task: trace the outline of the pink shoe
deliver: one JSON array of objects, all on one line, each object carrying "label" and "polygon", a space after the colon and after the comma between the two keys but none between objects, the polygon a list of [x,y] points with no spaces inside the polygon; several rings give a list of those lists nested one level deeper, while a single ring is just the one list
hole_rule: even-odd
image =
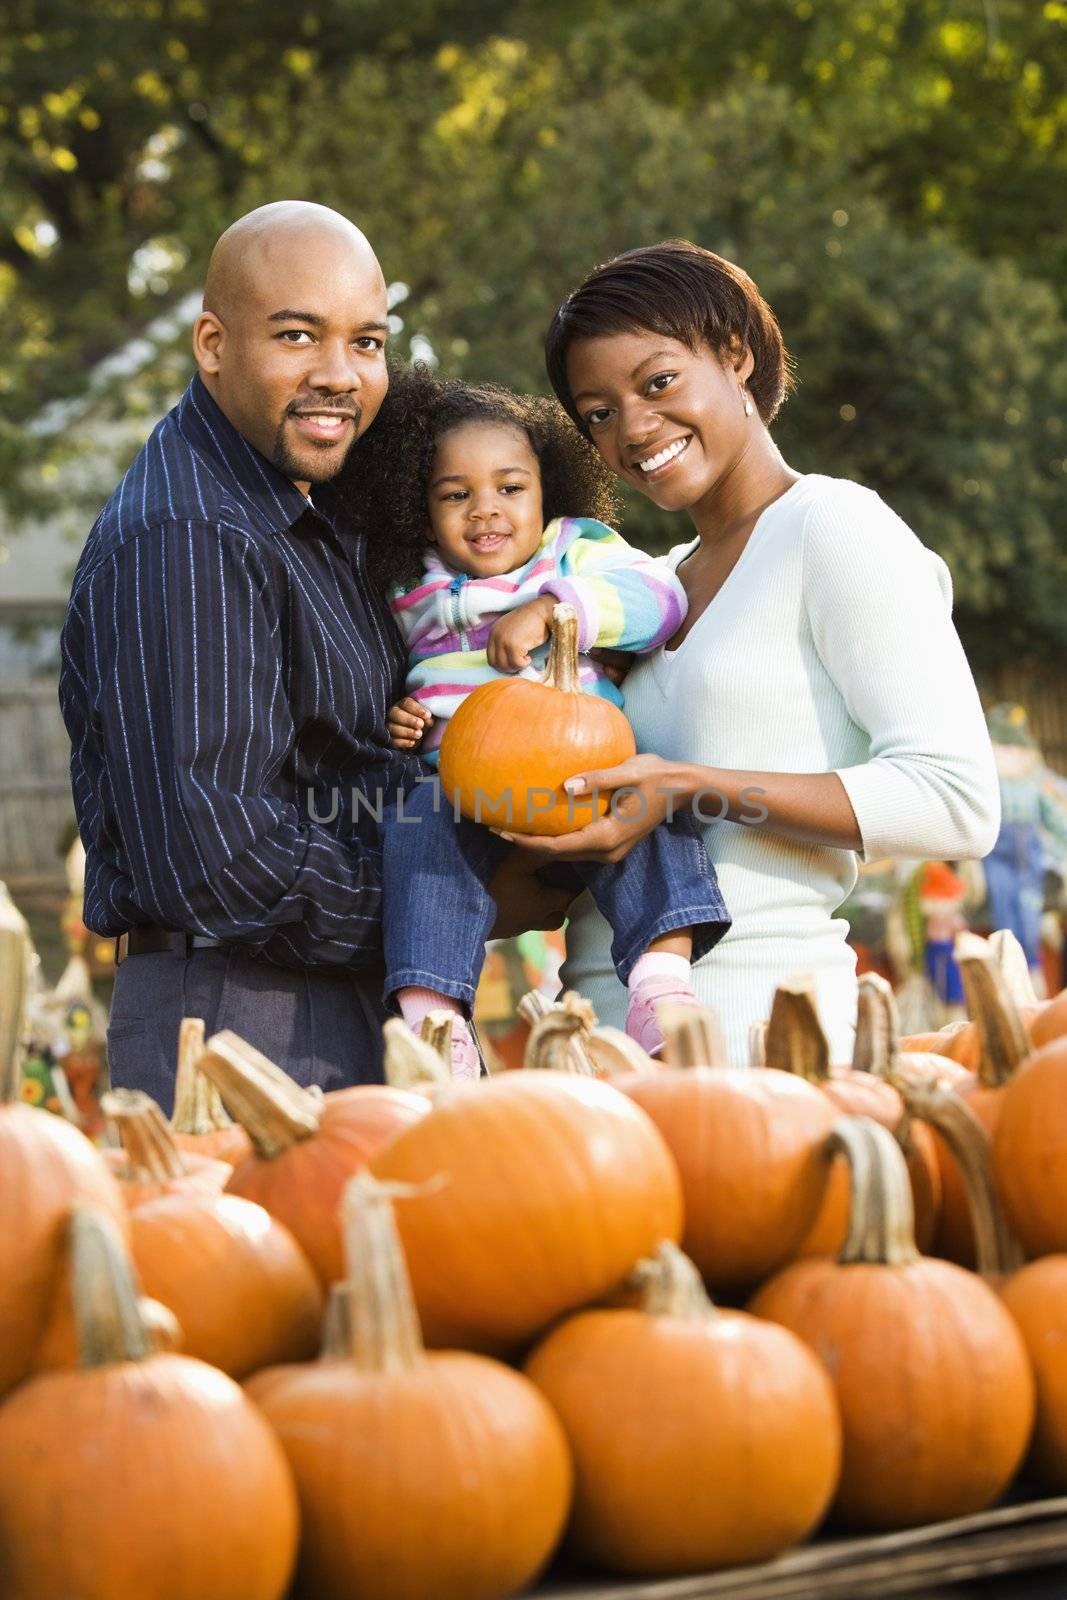
[{"label": "pink shoe", "polygon": [[451,1040],[451,1075],[454,1081],[469,1082],[477,1081],[481,1071],[480,1057],[469,1028],[463,1016],[458,1014],[453,1018]]},{"label": "pink shoe", "polygon": [[655,1012],[655,1006],[661,1002],[684,1005],[696,1005],[696,998],[690,984],[672,977],[647,978],[630,994],[625,1031],[650,1057],[657,1057],[662,1052],[664,1042],[663,1033]]}]

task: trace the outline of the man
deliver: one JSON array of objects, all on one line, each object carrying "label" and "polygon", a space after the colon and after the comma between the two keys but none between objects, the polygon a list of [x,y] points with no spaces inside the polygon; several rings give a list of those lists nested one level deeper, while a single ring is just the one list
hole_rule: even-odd
[{"label": "man", "polygon": [[133,463],[94,525],[78,565],[62,639],[61,706],[72,744],[72,781],[79,828],[87,851],[85,921],[95,932],[117,937],[117,972],[108,1042],[113,1082],[145,1089],[170,1109],[179,1019],[199,1015],[211,1030],[230,1027],[282,1064],[299,1082],[330,1088],[381,1077],[380,851],[374,810],[414,774],[411,758],[392,750],[385,713],[402,690],[404,656],[386,607],[368,584],[361,541],[336,529],[314,502],[315,489],[337,474],[354,440],[370,426],[386,394],[387,285],[368,241],[349,220],[317,204],[283,202],[260,207],[226,230],[212,254],[193,342],[198,374]]}]

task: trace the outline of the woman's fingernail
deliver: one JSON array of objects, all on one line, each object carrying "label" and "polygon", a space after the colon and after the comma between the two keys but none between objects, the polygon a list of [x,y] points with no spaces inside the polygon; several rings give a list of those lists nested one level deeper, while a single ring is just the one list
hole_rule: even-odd
[{"label": "woman's fingernail", "polygon": [[563,787],[565,792],[570,795],[579,795],[585,790],[585,783],[583,779],[579,778],[570,778],[564,782]]}]

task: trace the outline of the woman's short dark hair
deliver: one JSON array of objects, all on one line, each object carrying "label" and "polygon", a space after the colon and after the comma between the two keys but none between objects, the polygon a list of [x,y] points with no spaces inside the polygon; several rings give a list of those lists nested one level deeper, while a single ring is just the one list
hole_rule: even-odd
[{"label": "woman's short dark hair", "polygon": [[474,421],[511,426],[525,435],[539,464],[545,525],[560,516],[587,517],[610,523],[618,519],[620,507],[614,479],[593,448],[574,432],[558,402],[547,397],[522,395],[493,384],[476,385],[437,377],[425,364],[391,368],[389,391],[372,427],[352,448],[341,471],[328,487],[330,508],[343,525],[365,536],[369,576],[383,591],[414,585],[421,579],[429,525],[428,488],[434,456],[440,439],[451,429]]},{"label": "woman's short dark hair", "polygon": [[739,267],[711,251],[682,239],[627,251],[593,271],[557,310],[546,336],[545,353],[549,379],[562,405],[583,434],[589,433],[574,404],[567,375],[567,354],[574,339],[645,330],[673,338],[695,350],[702,341],[721,358],[749,347],[755,364],[747,386],[764,423],[771,422],[793,386],[793,365],[774,314],[751,278]]}]

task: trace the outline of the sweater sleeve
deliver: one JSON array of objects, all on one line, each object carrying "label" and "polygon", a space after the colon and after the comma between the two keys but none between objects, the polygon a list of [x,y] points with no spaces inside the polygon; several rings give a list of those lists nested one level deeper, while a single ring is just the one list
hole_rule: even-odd
[{"label": "sweater sleeve", "polygon": [[853,721],[869,736],[869,760],[838,772],[857,817],[865,859],[896,856],[951,860],[984,856],[992,849],[1000,824],[999,788],[991,747],[975,683],[951,618],[951,580],[946,566],[874,492],[844,483],[811,508],[804,531],[804,595],[816,648]]},{"label": "sweater sleeve", "polygon": [[593,648],[612,648],[640,654],[656,649],[675,633],[686,615],[687,601],[684,589],[673,571],[664,563],[631,546],[614,530],[594,519],[564,518],[556,542],[556,571],[542,582],[538,591],[575,606],[579,619],[579,650],[585,652]]}]

